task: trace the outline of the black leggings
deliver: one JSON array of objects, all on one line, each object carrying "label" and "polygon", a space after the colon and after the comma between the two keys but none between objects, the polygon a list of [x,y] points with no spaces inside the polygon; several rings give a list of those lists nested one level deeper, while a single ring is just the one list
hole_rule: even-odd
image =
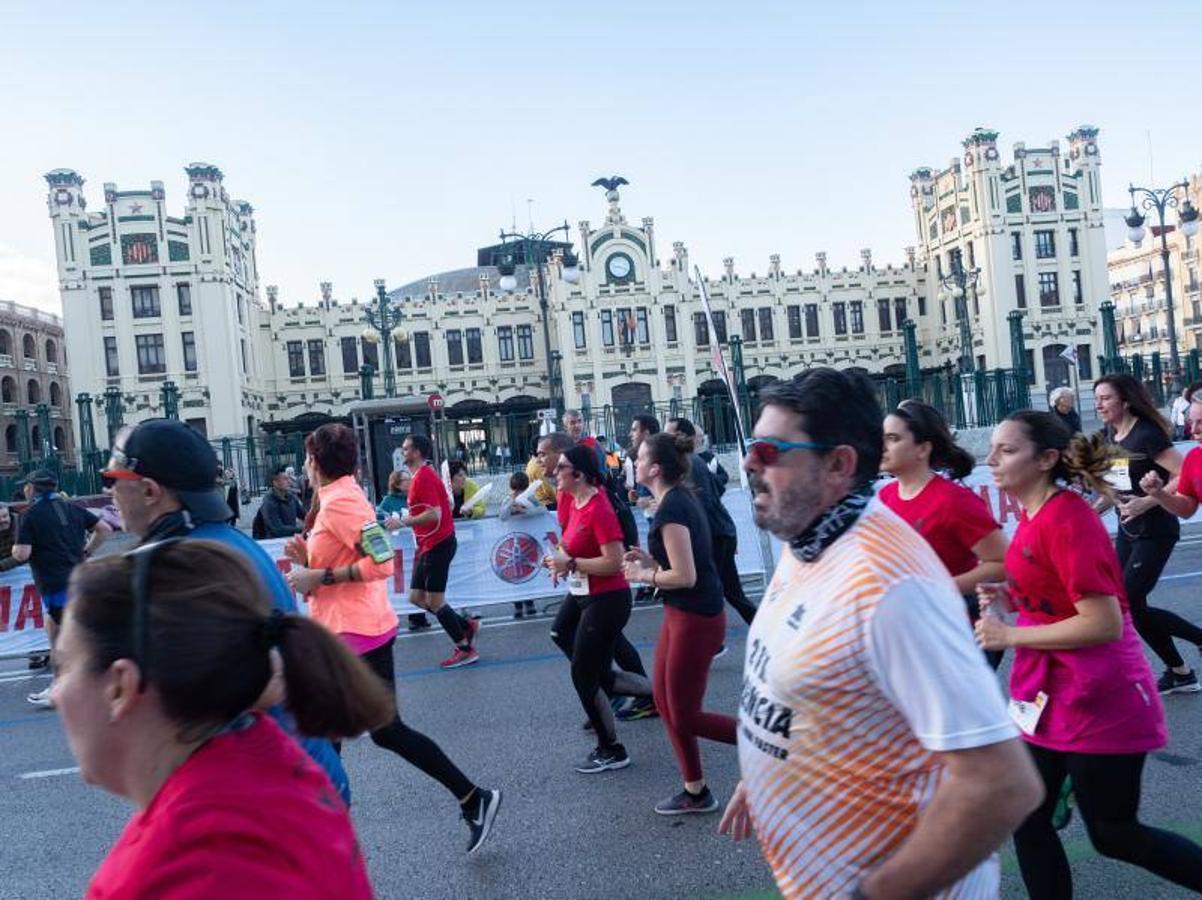
[{"label": "black leggings", "polygon": [[1022,876],[1031,900],[1061,900],[1072,897],[1072,881],[1068,860],[1051,819],[1064,779],[1071,775],[1074,796],[1092,845],[1102,855],[1137,865],[1161,877],[1196,891],[1202,891],[1202,848],[1177,834],[1141,824],[1137,818],[1145,753],[1110,755],[1066,753],[1028,745],[1047,791],[1044,802],[1015,832],[1014,841]]},{"label": "black leggings", "polygon": [[[436,780],[454,794],[457,800],[462,800],[472,793],[475,786],[450,760],[436,743],[426,736],[404,724],[398,713],[391,722],[371,732],[371,738],[375,744],[392,751],[423,772]],[[387,683],[391,692],[395,698],[395,680],[393,650],[395,642],[395,637],[383,645],[368,652],[361,657],[374,672]]]},{"label": "black leggings", "polygon": [[1179,638],[1202,646],[1202,630],[1171,611],[1148,606],[1148,597],[1156,585],[1177,541],[1177,536],[1129,538],[1120,527],[1116,540],[1116,550],[1123,572],[1126,592],[1133,623],[1141,637],[1167,667],[1179,667],[1185,664],[1172,639]]},{"label": "black leggings", "polygon": [[633,599],[628,588],[582,597],[569,594],[561,604],[551,631],[551,638],[570,660],[572,682],[602,748],[609,749],[617,744],[614,722],[604,695],[613,690],[615,677],[612,666],[615,645],[630,614]]},{"label": "black leggings", "polygon": [[747,625],[752,624],[757,608],[746,596],[738,573],[736,560],[737,548],[737,538],[731,536],[715,535],[712,543],[715,562],[722,585],[725,598]]}]

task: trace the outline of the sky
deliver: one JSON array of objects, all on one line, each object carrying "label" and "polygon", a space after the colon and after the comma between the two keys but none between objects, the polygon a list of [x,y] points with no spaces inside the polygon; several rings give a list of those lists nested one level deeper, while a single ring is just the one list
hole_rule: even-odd
[{"label": "sky", "polygon": [[188,162],[209,161],[224,170],[226,190],[256,207],[261,284],[278,284],[285,305],[317,299],[321,281],[332,281],[336,298],[369,297],[377,276],[395,286],[474,263],[476,248],[494,242],[500,227],[547,229],[563,222],[603,221],[606,208],[596,177],[621,174],[623,212],[632,223],[653,216],[661,261],[680,239],[706,275],[718,275],[728,255],[740,274],[767,271],[769,254],[780,253],[785,270],[813,269],[815,251],[827,251],[831,266],[857,266],[860,248],[871,247],[876,263],[901,263],[914,238],[907,175],[919,166],[946,167],[974,126],[996,129],[1004,162],[1016,140],[1043,147],[1085,122],[1098,127],[1105,203],[1123,206],[1128,182],[1166,184],[1202,167],[1198,64],[1190,51],[1202,26],[1202,2],[1091,3],[755,2],[428,3],[180,2],[0,3],[0,299],[60,310],[43,173],[60,166],[82,173],[90,209],[101,208],[104,181],[126,190],[164,181],[169,215],[183,215]]}]

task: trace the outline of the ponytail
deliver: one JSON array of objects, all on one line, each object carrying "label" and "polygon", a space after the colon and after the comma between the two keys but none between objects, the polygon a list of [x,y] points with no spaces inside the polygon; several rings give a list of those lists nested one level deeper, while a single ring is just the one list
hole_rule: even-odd
[{"label": "ponytail", "polygon": [[953,479],[959,481],[971,474],[976,465],[976,459],[973,454],[957,444],[942,414],[933,406],[917,400],[905,400],[891,413],[906,422],[915,443],[928,443],[932,446],[929,463],[931,469],[943,472]]},{"label": "ponytail", "polygon": [[1059,452],[1059,459],[1048,475],[1052,482],[1060,481],[1073,485],[1077,485],[1100,494],[1113,502],[1114,498],[1113,488],[1105,479],[1116,450],[1106,442],[1102,433],[1073,435],[1065,424],[1054,413],[1029,410],[1011,413],[1004,421],[1012,421],[1020,424],[1035,447],[1037,455],[1051,449]]},{"label": "ponytail", "polygon": [[694,436],[678,430],[676,433],[660,432],[644,439],[644,443],[647,447],[648,461],[661,467],[662,478],[665,483],[673,486],[681,482],[690,472],[690,462],[689,455],[694,449]]}]

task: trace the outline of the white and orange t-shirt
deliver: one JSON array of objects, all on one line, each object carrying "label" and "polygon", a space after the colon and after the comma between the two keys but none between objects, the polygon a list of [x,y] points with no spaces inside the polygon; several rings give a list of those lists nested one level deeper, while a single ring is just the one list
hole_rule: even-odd
[{"label": "white and orange t-shirt", "polygon": [[[741,769],[757,837],[785,898],[827,898],[852,889],[863,875],[889,857],[910,834],[943,775],[936,753],[989,745],[1017,736],[995,677],[973,640],[961,596],[928,542],[875,498],[857,522],[813,563],[801,563],[786,547],[751,627],[747,643],[738,740]],[[993,856],[940,896],[968,900],[998,896],[999,871]]]}]

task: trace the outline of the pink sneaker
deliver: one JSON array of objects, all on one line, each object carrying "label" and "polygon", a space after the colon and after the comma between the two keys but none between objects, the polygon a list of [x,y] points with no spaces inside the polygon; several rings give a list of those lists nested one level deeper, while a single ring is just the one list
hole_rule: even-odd
[{"label": "pink sneaker", "polygon": [[479,661],[479,653],[473,648],[466,648],[456,647],[452,655],[440,663],[441,668],[446,669],[452,669],[462,667],[473,664]]}]

